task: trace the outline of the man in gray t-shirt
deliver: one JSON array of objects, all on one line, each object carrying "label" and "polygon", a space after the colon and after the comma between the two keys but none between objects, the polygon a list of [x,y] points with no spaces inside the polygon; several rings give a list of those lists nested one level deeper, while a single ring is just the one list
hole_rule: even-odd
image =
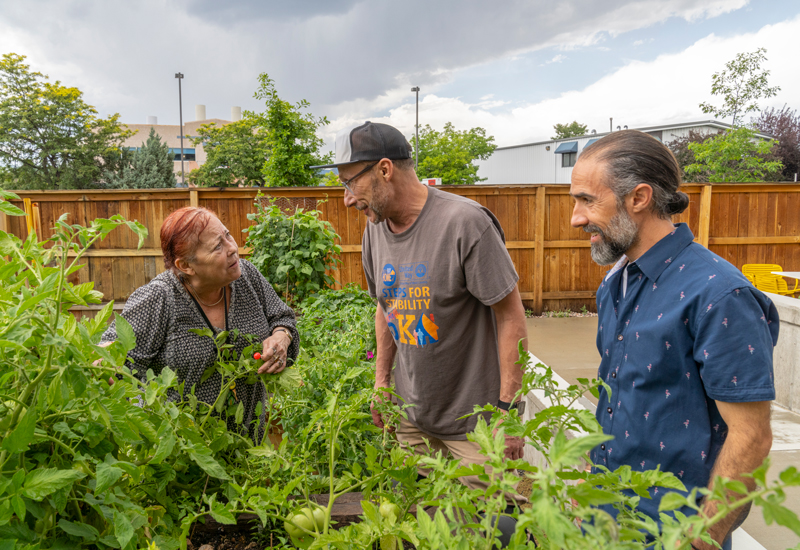
[{"label": "man in gray t-shirt", "polygon": [[[503,231],[494,215],[476,202],[422,185],[415,174],[410,145],[400,132],[391,126],[367,122],[338,132],[336,139],[336,164],[345,192],[344,205],[363,211],[370,221],[362,240],[362,260],[371,295],[378,300],[375,322],[378,347],[376,357],[376,388],[389,388],[393,363],[396,391],[408,405],[408,419],[397,428],[398,440],[415,452],[423,452],[423,437],[435,448],[450,452],[465,463],[483,462],[486,458],[477,453],[478,445],[466,440],[466,434],[474,429],[478,417],[461,418],[478,405],[492,404],[508,411],[521,387],[522,370],[518,364],[518,342],[526,338],[524,311],[517,286],[518,277],[504,244]],[[522,458],[523,443],[520,438],[506,437],[506,457],[514,459]],[[385,426],[378,412],[373,410],[373,421],[380,427]]]}]

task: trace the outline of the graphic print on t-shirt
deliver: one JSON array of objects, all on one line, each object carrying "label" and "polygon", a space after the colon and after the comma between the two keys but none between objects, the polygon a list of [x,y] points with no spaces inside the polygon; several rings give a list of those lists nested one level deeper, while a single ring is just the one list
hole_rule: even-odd
[{"label": "graphic print on t-shirt", "polygon": [[429,280],[429,271],[427,262],[412,262],[396,265],[387,262],[382,269],[382,278],[383,284],[382,297],[385,301],[385,308],[387,323],[396,342],[420,347],[439,341],[439,328],[434,319],[434,314],[430,311],[431,299]]}]

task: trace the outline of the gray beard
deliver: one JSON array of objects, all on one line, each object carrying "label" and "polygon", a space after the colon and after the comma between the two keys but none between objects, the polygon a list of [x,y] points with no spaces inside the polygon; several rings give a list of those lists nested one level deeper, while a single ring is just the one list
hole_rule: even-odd
[{"label": "gray beard", "polygon": [[591,254],[593,261],[600,265],[608,265],[616,263],[628,250],[639,241],[638,227],[624,208],[618,208],[617,213],[610,221],[605,231],[594,225],[585,226],[583,231],[600,234],[601,239],[598,243],[591,243]]}]

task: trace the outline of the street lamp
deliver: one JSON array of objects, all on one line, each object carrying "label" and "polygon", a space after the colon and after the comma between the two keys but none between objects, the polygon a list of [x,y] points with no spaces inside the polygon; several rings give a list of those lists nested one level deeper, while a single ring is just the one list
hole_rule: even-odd
[{"label": "street lamp", "polygon": [[420,89],[417,85],[417,87],[412,87],[411,91],[416,93],[416,113],[415,136],[415,154],[416,158],[415,161],[415,165],[418,170],[418,156],[419,144],[418,140],[419,120],[419,93]]},{"label": "street lamp", "polygon": [[182,108],[181,85],[181,81],[184,76],[181,72],[175,74],[175,78],[179,79],[179,110],[180,132],[180,139],[181,151],[180,155],[181,161],[181,186],[184,187],[185,185],[185,179],[183,145],[183,140],[184,134],[182,120]]}]

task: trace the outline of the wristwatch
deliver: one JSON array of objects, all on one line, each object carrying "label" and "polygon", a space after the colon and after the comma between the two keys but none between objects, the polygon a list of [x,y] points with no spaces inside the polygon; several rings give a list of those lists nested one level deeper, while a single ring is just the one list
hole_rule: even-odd
[{"label": "wristwatch", "polygon": [[287,329],[284,327],[280,326],[275,328],[272,332],[273,336],[276,332],[282,332],[286,334],[289,338],[290,345],[293,340],[293,338],[291,332]]},{"label": "wristwatch", "polygon": [[522,400],[513,403],[505,402],[501,400],[498,400],[497,405],[499,409],[507,411],[511,409],[516,409],[520,416],[524,414],[525,408],[525,402]]}]

